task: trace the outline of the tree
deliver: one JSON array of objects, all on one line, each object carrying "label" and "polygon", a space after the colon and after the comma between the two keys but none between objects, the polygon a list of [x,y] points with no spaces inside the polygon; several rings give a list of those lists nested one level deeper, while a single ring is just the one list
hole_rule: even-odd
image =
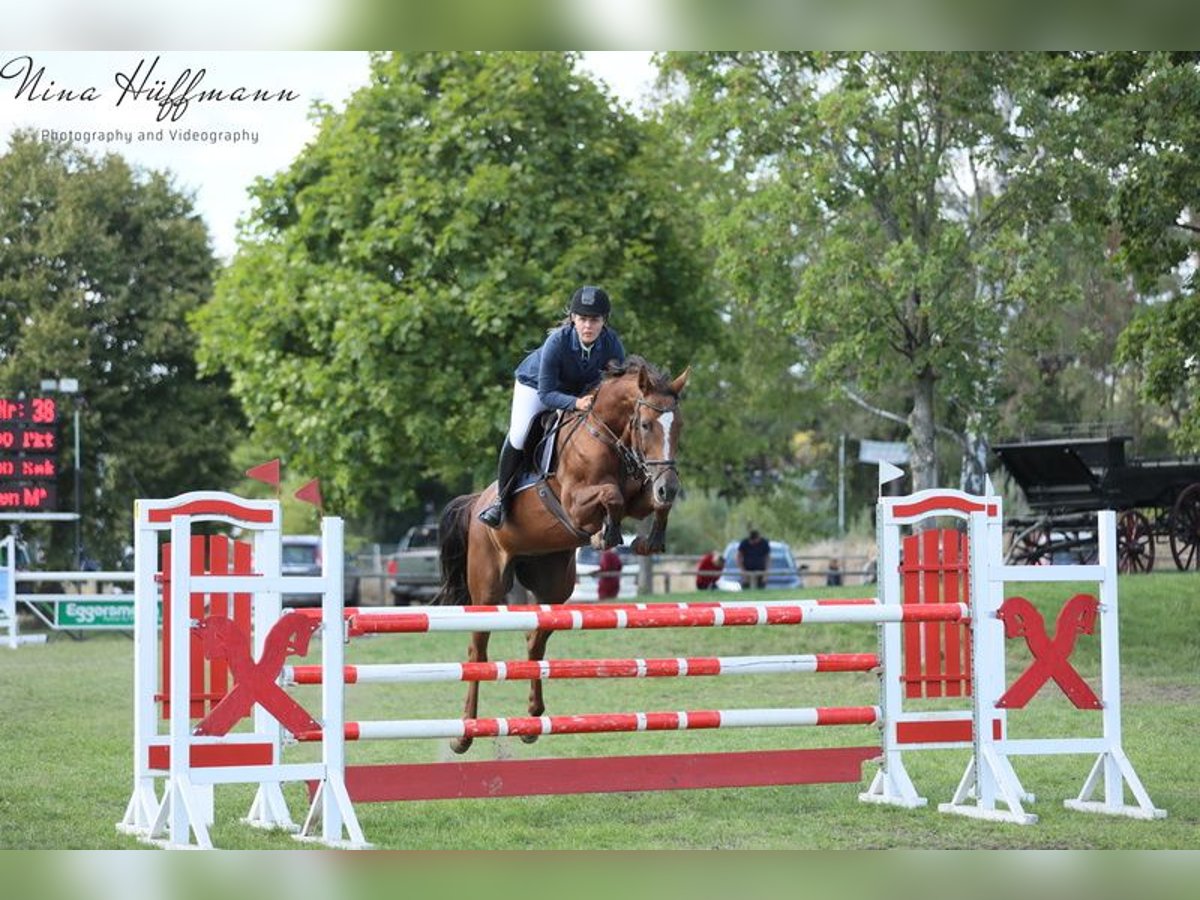
[{"label": "tree", "polygon": [[[1200,224],[1196,217],[1200,204],[1200,52],[1111,52],[1066,54],[1054,58],[1052,76],[1043,95],[1059,119],[1055,125],[1072,143],[1088,140],[1087,163],[1102,171],[1113,187],[1100,214],[1120,229],[1120,258],[1145,292],[1158,293],[1163,279],[1189,260],[1200,241]],[[1099,122],[1105,126],[1102,136],[1087,138]]]},{"label": "tree", "polygon": [[[907,397],[901,417],[908,425],[914,489],[939,485],[936,432],[946,427],[972,458],[995,420],[1009,351],[1029,351],[1050,338],[1038,313],[1080,297],[1080,286],[1059,263],[1065,253],[1099,258],[1101,242],[1071,221],[1061,200],[1064,185],[1047,180],[1037,162],[1036,122],[1023,112],[1019,100],[1038,86],[1038,61],[1023,54],[720,52],[667,54],[661,61],[667,77],[678,76],[689,89],[671,112],[719,165],[742,176],[744,186],[706,215],[720,271],[744,306],[793,331],[813,379],[887,413],[871,401],[901,386]],[[1092,191],[1094,184],[1079,180],[1068,187]]]},{"label": "tree", "polygon": [[614,323],[630,351],[677,372],[715,335],[718,323],[697,256],[698,226],[675,182],[671,135],[624,112],[575,68],[575,56],[561,53],[403,53],[374,57],[371,83],[353,96],[343,111],[319,109],[320,133],[285,172],[254,187],[257,208],[246,224],[238,253],[218,284],[214,300],[196,318],[205,370],[229,372],[235,392],[260,438],[281,450],[291,466],[321,476],[332,505],[345,511],[410,505],[422,485],[434,480],[461,487],[489,480],[508,411],[514,367],[564,313],[571,292],[582,283],[602,283],[615,300]]},{"label": "tree", "polygon": [[1168,302],[1146,307],[1121,336],[1119,360],[1136,366],[1142,373],[1141,394],[1147,398],[1163,405],[1168,411],[1172,427],[1171,437],[1175,449],[1183,453],[1200,453],[1200,317],[1200,294],[1192,292],[1172,297]]},{"label": "tree", "polygon": [[[35,392],[42,378],[75,377],[80,381],[82,438],[83,540],[92,557],[114,561],[131,538],[133,499],[174,495],[184,490],[220,487],[230,478],[228,455],[239,425],[237,410],[220,380],[198,380],[193,354],[194,338],[186,324],[186,315],[208,297],[215,265],[206,231],[189,198],[174,188],[165,173],[133,171],[120,156],[93,157],[69,145],[39,141],[30,133],[16,133],[0,161],[0,385],[6,393]],[[71,497],[73,459],[63,451],[59,499]],[[56,544],[59,564],[69,560],[68,541]],[[71,447],[64,430],[62,444]]]},{"label": "tree", "polygon": [[1200,378],[1195,347],[1200,346],[1200,299],[1196,295],[1195,258],[1200,236],[1200,55],[1194,52],[1067,53],[1055,57],[1046,87],[1039,99],[1056,119],[1056,129],[1068,149],[1085,142],[1089,152],[1079,161],[1101,173],[1113,186],[1103,205],[1078,211],[1112,228],[1117,237],[1114,255],[1142,294],[1143,308],[1121,336],[1117,361],[1132,367],[1140,398],[1165,407],[1174,444],[1181,453],[1200,451]]}]

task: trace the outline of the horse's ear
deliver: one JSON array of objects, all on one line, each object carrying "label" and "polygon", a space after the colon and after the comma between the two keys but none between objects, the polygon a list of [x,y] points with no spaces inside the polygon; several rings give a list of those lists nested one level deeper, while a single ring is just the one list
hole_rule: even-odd
[{"label": "horse's ear", "polygon": [[689,379],[691,372],[690,364],[671,384],[672,390],[677,396],[681,394],[685,387]]}]

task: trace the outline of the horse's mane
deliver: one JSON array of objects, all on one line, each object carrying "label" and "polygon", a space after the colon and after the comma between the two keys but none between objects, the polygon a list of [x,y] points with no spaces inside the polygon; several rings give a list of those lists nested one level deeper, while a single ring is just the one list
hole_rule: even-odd
[{"label": "horse's mane", "polygon": [[668,394],[675,396],[671,383],[667,376],[654,365],[639,355],[631,355],[626,358],[624,362],[618,362],[614,360],[609,362],[602,377],[602,383],[617,379],[629,375],[639,376],[644,372],[649,379],[654,392]]}]

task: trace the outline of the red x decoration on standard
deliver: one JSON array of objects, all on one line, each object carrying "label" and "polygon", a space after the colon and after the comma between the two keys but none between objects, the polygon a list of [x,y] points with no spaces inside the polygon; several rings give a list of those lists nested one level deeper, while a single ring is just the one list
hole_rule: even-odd
[{"label": "red x decoration on standard", "polygon": [[1054,638],[1047,637],[1043,616],[1029,601],[1022,597],[1006,598],[996,615],[1004,622],[1006,638],[1024,637],[1034,659],[1029,667],[1009,688],[996,704],[1000,708],[1023,708],[1048,680],[1053,679],[1078,709],[1100,709],[1103,705],[1092,689],[1068,661],[1074,649],[1078,635],[1094,633],[1099,601],[1092,595],[1078,594],[1065,603],[1057,617]]},{"label": "red x decoration on standard", "polygon": [[253,662],[248,635],[225,616],[212,616],[203,620],[194,628],[199,633],[207,659],[226,659],[234,679],[234,687],[197,726],[194,734],[221,736],[248,715],[256,701],[293,734],[321,731],[321,726],[290,696],[276,682],[288,655],[306,655],[312,634],[320,624],[319,620],[293,612],[282,617],[267,635],[260,662]]}]

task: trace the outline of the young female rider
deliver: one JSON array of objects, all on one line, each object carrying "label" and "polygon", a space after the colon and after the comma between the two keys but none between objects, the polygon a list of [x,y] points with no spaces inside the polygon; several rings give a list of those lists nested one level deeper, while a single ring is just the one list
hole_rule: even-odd
[{"label": "young female rider", "polygon": [[597,385],[609,361],[624,362],[625,351],[617,334],[607,324],[612,306],[607,293],[599,287],[585,285],[574,292],[570,306],[569,317],[562,325],[551,330],[541,347],[529,354],[516,369],[509,431],[499,459],[496,500],[479,514],[479,519],[492,528],[500,528],[508,512],[520,467],[524,445],[532,421],[542,411],[550,408],[585,410],[590,402],[583,397]]}]

